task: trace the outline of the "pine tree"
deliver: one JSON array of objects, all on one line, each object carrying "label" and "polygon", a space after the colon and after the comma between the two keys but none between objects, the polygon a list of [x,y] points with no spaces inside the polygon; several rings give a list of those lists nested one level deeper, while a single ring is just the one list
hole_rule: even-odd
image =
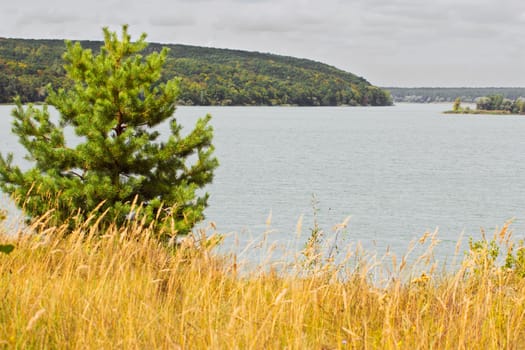
[{"label": "pine tree", "polygon": [[[104,27],[104,43],[98,54],[67,41],[64,57],[67,76],[70,81],[69,88],[50,92],[46,102],[59,112],[59,122],[53,122],[46,105],[42,108],[24,107],[18,98],[13,113],[13,130],[28,153],[26,158],[34,162],[34,167],[25,172],[12,164],[13,155],[0,156],[0,185],[3,191],[10,194],[27,215],[34,218],[53,210],[51,224],[63,224],[75,216],[96,215],[105,223],[122,224],[132,216],[147,222],[163,223],[170,228],[168,235],[187,234],[197,222],[203,219],[203,211],[207,204],[208,194],[199,190],[212,181],[213,171],[219,163],[213,155],[212,132],[209,115],[198,120],[194,129],[185,136],[181,136],[181,127],[173,117],[171,121],[169,138],[165,141],[158,141],[160,134],[153,128],[172,117],[179,92],[179,80],[172,80],[161,83],[161,73],[168,54],[167,49],[141,56],[147,46],[145,33],[135,42],[131,41],[127,26],[123,26],[121,37]],[[73,128],[80,142],[74,146],[69,145],[64,135],[64,128]],[[140,211],[134,211],[135,203],[142,207]]]}]

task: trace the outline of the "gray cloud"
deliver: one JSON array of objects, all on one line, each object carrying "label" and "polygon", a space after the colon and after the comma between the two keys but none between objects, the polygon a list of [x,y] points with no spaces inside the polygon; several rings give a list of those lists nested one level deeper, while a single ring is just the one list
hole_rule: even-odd
[{"label": "gray cloud", "polygon": [[19,16],[16,22],[18,26],[19,25],[50,25],[72,23],[82,20],[82,17],[72,13],[59,10],[49,9],[43,8],[27,12],[23,16]]},{"label": "gray cloud", "polygon": [[275,33],[294,32],[310,32],[317,29],[325,23],[323,19],[310,14],[299,14],[292,17],[282,12],[263,12],[256,14],[248,14],[240,16],[227,15],[223,18],[217,20],[214,25],[215,28],[237,32],[250,32],[250,34],[264,33],[271,32]]},{"label": "gray cloud", "polygon": [[197,20],[194,17],[175,14],[176,15],[171,15],[165,14],[167,15],[159,15],[150,17],[148,23],[154,26],[165,27],[174,27],[189,26],[193,26],[197,24]]}]

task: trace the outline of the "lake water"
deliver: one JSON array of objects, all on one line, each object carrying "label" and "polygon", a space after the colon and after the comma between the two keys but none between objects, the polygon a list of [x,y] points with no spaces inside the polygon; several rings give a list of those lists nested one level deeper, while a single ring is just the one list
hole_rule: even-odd
[{"label": "lake water", "polygon": [[[517,116],[462,116],[441,114],[449,105],[423,104],[405,104],[389,107],[324,107],[320,108],[280,107],[179,107],[175,116],[188,129],[200,115],[211,113],[215,134],[216,155],[220,162],[214,182],[207,190],[211,194],[206,222],[213,221],[220,232],[230,233],[223,248],[240,250],[250,242],[261,239],[266,233],[271,241],[279,242],[292,250],[301,248],[313,224],[312,196],[316,197],[319,224],[329,238],[332,234],[332,226],[351,216],[342,242],[349,245],[360,241],[366,250],[405,252],[410,241],[428,231],[439,229],[438,238],[442,241],[436,251],[437,256],[444,259],[454,254],[456,243],[461,234],[478,237],[482,227],[491,237],[495,228],[514,217],[513,229],[515,237],[521,238],[525,232],[525,118]],[[13,151],[18,159],[22,157],[15,135],[10,134],[10,106],[0,106],[0,139],[2,152]],[[303,214],[302,237],[297,239],[296,224]],[[271,212],[271,226],[265,224]]]}]

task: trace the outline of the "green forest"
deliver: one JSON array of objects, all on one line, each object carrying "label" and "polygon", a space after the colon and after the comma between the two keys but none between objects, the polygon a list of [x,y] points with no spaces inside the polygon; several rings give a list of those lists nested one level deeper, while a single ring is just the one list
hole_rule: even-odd
[{"label": "green forest", "polygon": [[[392,104],[390,93],[372,85],[363,78],[328,65],[310,60],[264,53],[200,47],[184,45],[170,45],[151,43],[146,50],[147,54],[167,46],[170,50],[163,74],[163,82],[178,76],[181,90],[178,103],[182,105],[284,105],[315,106],[364,105],[379,106]],[[46,87],[50,84],[55,89],[71,84],[65,77],[62,59],[66,44],[61,40],[0,39],[0,103],[11,103],[16,95],[24,102],[43,102],[47,96]],[[82,47],[91,49],[95,54],[103,43],[95,41],[80,41]]]}]

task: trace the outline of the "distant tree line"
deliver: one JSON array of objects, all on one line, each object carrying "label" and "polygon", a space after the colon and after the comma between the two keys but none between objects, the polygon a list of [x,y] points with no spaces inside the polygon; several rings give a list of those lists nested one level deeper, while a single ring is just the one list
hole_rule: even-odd
[{"label": "distant tree line", "polygon": [[493,95],[500,95],[507,99],[514,100],[525,95],[525,88],[470,88],[466,87],[462,88],[435,88],[431,87],[415,88],[405,88],[388,87],[383,88],[390,92],[390,93],[394,102],[423,103],[454,102],[458,96],[462,102],[475,103],[478,98]]},{"label": "distant tree line", "polygon": [[[170,50],[161,81],[167,81],[175,77],[179,77],[181,90],[178,103],[188,105],[292,105],[309,106],[370,105],[375,106],[390,105],[392,101],[389,92],[372,85],[363,78],[328,65],[309,60],[269,54],[232,50],[207,48],[183,45],[169,45],[151,44],[145,54],[161,50],[161,46],[168,46]],[[51,84],[55,89],[72,84],[65,77],[65,72],[62,66],[61,56],[65,48],[64,41],[58,40],[0,39],[0,103],[10,103],[17,94],[23,102],[35,102],[44,101],[47,95],[46,85]],[[96,52],[102,43],[93,41],[81,41],[82,46]]]}]

